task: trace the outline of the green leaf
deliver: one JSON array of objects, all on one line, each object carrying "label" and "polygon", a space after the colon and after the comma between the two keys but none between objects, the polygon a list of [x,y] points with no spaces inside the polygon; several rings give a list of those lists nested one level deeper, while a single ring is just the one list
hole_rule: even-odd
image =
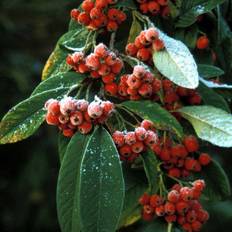
[{"label": "green leaf", "polygon": [[145,223],[138,227],[135,231],[136,232],[166,232],[167,230],[168,224],[158,218],[157,219],[151,222],[145,224]]},{"label": "green leaf", "polygon": [[160,37],[164,42],[165,46],[164,50],[153,53],[153,60],[154,64],[159,71],[166,77],[176,84],[183,87],[187,88],[194,89],[198,86],[199,82],[199,77],[196,64],[192,55],[189,50],[183,42],[174,39],[166,35],[160,31]]},{"label": "green leaf", "polygon": [[200,64],[198,66],[198,71],[200,76],[204,78],[208,78],[220,76],[224,74],[224,71],[218,67],[212,65]]},{"label": "green leaf", "polygon": [[84,47],[88,33],[89,33],[87,29],[83,29],[80,25],[79,28],[68,32],[61,37],[57,43],[55,49],[50,56],[47,61],[43,70],[42,75],[42,80],[44,80],[48,78],[53,75],[66,72],[70,70],[70,66],[66,64],[66,58],[69,53],[69,51],[63,47],[65,46],[63,45],[77,48],[81,48]]},{"label": "green leaf", "polygon": [[183,135],[183,130],[181,126],[174,116],[172,116],[169,112],[162,108],[159,104],[149,101],[127,101],[120,104],[133,112],[137,114],[144,119],[146,119],[150,120],[155,123],[155,125],[158,129],[162,129],[169,130],[175,132],[178,136],[182,137]]},{"label": "green leaf", "polygon": [[221,200],[231,195],[231,192],[229,180],[226,174],[223,169],[217,161],[213,160],[210,164],[203,168],[202,172],[198,174],[195,174],[196,178],[200,178],[205,180],[206,184],[206,188],[203,193],[204,193],[204,196],[210,200],[214,200],[216,201]]},{"label": "green leaf", "polygon": [[137,20],[137,16],[136,18],[133,10],[132,14],[133,12],[133,19],[130,30],[128,40],[127,44],[128,43],[133,43],[138,35],[139,35],[142,30],[142,27],[138,19]]},{"label": "green leaf", "polygon": [[139,199],[148,189],[146,177],[143,171],[134,170],[129,166],[124,165],[123,168],[123,173],[125,184],[125,197],[123,209],[120,219],[120,224],[119,222],[120,227],[125,227],[130,225],[134,223],[141,218],[141,206],[140,206],[138,201]]},{"label": "green leaf", "polygon": [[58,151],[60,160],[60,164],[62,162],[67,149],[68,145],[70,141],[70,138],[63,136],[64,135],[60,132],[58,135]]},{"label": "green leaf", "polygon": [[136,5],[135,5],[134,1],[128,0],[119,0],[117,4],[114,6],[119,7],[124,7],[130,9],[137,9]]},{"label": "green leaf", "polygon": [[200,83],[200,84],[197,89],[197,90],[201,96],[205,104],[208,105],[214,106],[223,110],[228,111],[226,112],[230,113],[230,109],[227,103],[224,98],[212,89],[207,87],[207,86],[202,83]]},{"label": "green leaf", "polygon": [[121,211],[123,206],[125,188],[124,190],[124,183],[120,161],[118,152],[110,135],[103,127],[98,127],[93,133],[86,147],[84,156],[82,160],[80,170],[81,174],[80,185],[80,212],[82,228],[81,231],[85,232],[106,231],[115,231],[118,225]]},{"label": "green leaf", "polygon": [[39,127],[43,122],[45,117],[45,113],[44,104],[48,99],[52,98],[56,98],[65,95],[69,88],[56,88],[58,89],[43,92],[35,95],[23,101],[11,109],[4,117],[0,123],[0,144],[13,143],[24,139],[32,135]]},{"label": "green leaf", "polygon": [[213,144],[223,147],[232,147],[232,115],[220,109],[216,108],[212,106],[188,106],[190,107],[185,107],[178,110],[184,118],[188,120],[193,126],[198,136],[202,139],[210,142]]},{"label": "green leaf", "polygon": [[183,1],[182,11],[183,13],[179,18],[176,23],[176,27],[187,27],[191,25],[195,22],[196,22],[198,16],[206,13],[211,11],[212,10],[219,4],[223,3],[226,0],[209,0],[211,1],[205,0],[192,0],[190,1]]},{"label": "green leaf", "polygon": [[157,172],[158,161],[155,154],[150,150],[147,151],[147,152],[142,155],[143,163],[146,174],[148,180],[150,193],[152,193],[156,192],[158,185],[157,187],[158,181],[158,170]]},{"label": "green leaf", "polygon": [[80,178],[81,174],[80,170],[81,162],[85,153],[86,145],[89,140],[89,136],[83,135],[77,132],[72,138],[69,143],[64,156],[63,162],[61,162],[61,167],[59,172],[57,188],[57,209],[58,217],[62,232],[75,232],[80,231],[81,226],[80,223],[80,208],[79,204]]},{"label": "green leaf", "polygon": [[69,72],[65,73],[60,73],[50,77],[50,78],[43,81],[37,86],[31,95],[33,95],[32,96],[45,91],[52,90],[58,88],[71,88],[78,85],[79,84],[84,80],[85,76],[82,74],[81,74],[74,72]]}]

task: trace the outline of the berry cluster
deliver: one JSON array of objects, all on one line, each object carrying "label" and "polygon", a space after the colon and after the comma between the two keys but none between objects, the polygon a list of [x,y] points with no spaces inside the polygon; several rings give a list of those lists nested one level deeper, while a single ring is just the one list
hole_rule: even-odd
[{"label": "berry cluster", "polygon": [[170,10],[168,6],[168,0],[136,0],[140,5],[140,11],[144,14],[149,14],[149,13],[154,16],[159,14],[164,18],[169,16],[170,14]]},{"label": "berry cluster", "polygon": [[45,107],[47,110],[46,121],[49,125],[53,125],[58,126],[61,131],[62,131],[64,136],[68,137],[72,137],[74,133],[78,131],[83,134],[89,133],[92,129],[94,124],[100,124],[104,123],[114,110],[114,104],[108,101],[103,101],[96,97],[94,101],[90,103],[84,99],[78,100],[71,97],[66,97],[59,101],[54,99],[50,99],[45,103]]},{"label": "berry cluster", "polygon": [[134,131],[128,132],[115,131],[112,136],[113,139],[117,147],[118,147],[121,160],[125,161],[132,162],[144,151],[145,151],[147,146],[150,147],[155,144],[156,144],[158,137],[156,133],[152,122],[148,120],[144,120],[141,124],[139,128],[138,126]]},{"label": "berry cluster", "polygon": [[189,232],[199,232],[201,229],[203,224],[209,219],[209,215],[207,211],[205,211],[199,201],[199,199],[205,186],[204,180],[197,180],[192,183],[192,187],[182,187],[177,184],[173,186],[171,190],[168,194],[166,199],[165,199],[158,195],[149,195],[145,193],[139,200],[140,203],[143,207],[142,211],[142,215],[143,219],[149,221],[153,220],[155,216],[160,217],[164,217],[165,221],[169,223],[173,223],[175,222],[182,227],[183,230]]},{"label": "berry cluster", "polygon": [[173,141],[166,137],[158,140],[156,144],[154,144],[151,148],[155,154],[159,159],[163,161],[162,167],[167,171],[170,176],[178,178],[183,177],[188,177],[190,174],[190,172],[201,172],[202,166],[206,166],[210,163],[211,159],[210,155],[206,153],[201,153],[197,150],[199,150],[199,144],[197,139],[195,136],[189,135],[184,138],[183,144],[177,143],[173,144]]},{"label": "berry cluster", "polygon": [[161,81],[154,76],[151,72],[144,70],[146,69],[142,66],[138,65],[134,67],[133,72],[132,74],[128,74],[121,76],[120,81],[118,85],[118,94],[120,98],[125,99],[138,100],[142,98],[148,98],[153,99],[157,97],[156,93],[161,90]]},{"label": "berry cluster", "polygon": [[97,1],[89,0],[84,0],[81,6],[82,12],[74,8],[71,12],[71,16],[74,20],[90,29],[91,30],[96,30],[100,28],[106,27],[107,31],[116,31],[121,23],[126,20],[126,14],[120,10],[115,8],[111,8],[116,2],[117,4],[117,0],[95,0]]},{"label": "berry cluster", "polygon": [[90,73],[90,76],[95,79],[101,78],[103,82],[107,85],[108,84],[112,84],[116,77],[116,75],[120,73],[123,67],[123,61],[119,58],[117,57],[115,53],[109,50],[104,44],[100,43],[95,47],[94,52],[85,57],[84,53],[82,52],[76,52],[71,55],[68,55],[66,61],[69,65],[71,65],[76,72],[83,73]]},{"label": "berry cluster", "polygon": [[137,57],[140,61],[151,63],[152,61],[152,50],[157,51],[159,51],[163,49],[164,47],[164,43],[159,37],[159,32],[154,28],[150,28],[147,30],[141,31],[139,35],[136,38],[134,42],[135,43],[131,43],[127,44],[126,49],[126,54],[129,55],[133,57]]}]

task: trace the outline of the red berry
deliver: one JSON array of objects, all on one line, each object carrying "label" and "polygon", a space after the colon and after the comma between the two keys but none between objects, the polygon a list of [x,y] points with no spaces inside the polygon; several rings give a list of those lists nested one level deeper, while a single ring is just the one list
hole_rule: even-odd
[{"label": "red berry", "polygon": [[58,116],[57,116],[53,114],[48,112],[46,116],[46,120],[47,124],[52,125],[58,125],[59,124],[59,120]]},{"label": "red berry", "polygon": [[171,155],[174,157],[185,158],[188,154],[188,153],[185,147],[181,144],[176,144],[178,145],[172,146],[171,151]]},{"label": "red berry", "polygon": [[164,147],[161,152],[160,155],[160,159],[164,161],[166,161],[170,160],[171,156],[170,150],[169,149]]},{"label": "red berry", "polygon": [[133,75],[140,79],[144,77],[146,73],[146,71],[144,67],[140,65],[136,65],[135,67],[134,65],[133,74]]},{"label": "red berry", "polygon": [[200,231],[202,227],[202,223],[198,221],[194,221],[191,226],[192,226],[192,230],[195,232],[199,232]]},{"label": "red berry", "polygon": [[159,34],[157,30],[154,28],[150,28],[146,31],[145,36],[147,41],[151,42],[158,38]]},{"label": "red berry", "polygon": [[150,49],[146,48],[140,48],[137,53],[137,58],[142,61],[144,61],[144,62],[149,60],[151,56],[151,54]]},{"label": "red berry", "polygon": [[83,120],[83,115],[80,111],[76,111],[76,112],[71,113],[70,117],[70,121],[72,125],[77,126],[81,124],[82,124]]},{"label": "red berry", "polygon": [[105,63],[109,66],[114,66],[112,65],[116,64],[117,60],[117,58],[115,54],[116,53],[111,52],[105,59]]},{"label": "red berry", "polygon": [[179,215],[183,215],[187,212],[189,208],[189,204],[187,202],[183,201],[180,201],[176,203],[176,211],[177,211]]},{"label": "red berry", "polygon": [[202,36],[198,38],[197,43],[196,45],[198,49],[203,50],[201,49],[206,49],[209,45],[209,40],[207,36]]},{"label": "red berry", "polygon": [[144,149],[144,144],[141,142],[138,141],[132,145],[131,148],[133,152],[138,154],[141,153]]},{"label": "red berry", "polygon": [[165,213],[168,215],[173,215],[175,212],[175,205],[174,204],[170,202],[166,202],[164,206],[165,208]]},{"label": "red berry", "polygon": [[196,152],[199,148],[199,144],[197,138],[194,136],[190,135],[185,137],[183,142],[185,146],[189,153],[190,152]]},{"label": "red berry", "polygon": [[209,215],[208,212],[202,209],[201,208],[198,212],[197,210],[197,220],[203,223],[207,221],[209,219]]},{"label": "red berry", "polygon": [[93,53],[89,55],[86,57],[86,65],[92,70],[98,70],[100,66],[100,62],[98,57],[94,54]]},{"label": "red berry", "polygon": [[148,120],[143,120],[141,124],[141,128],[142,127],[146,130],[154,130],[154,125],[152,121]]},{"label": "red berry", "polygon": [[89,14],[88,14],[84,12],[83,12],[81,13],[80,13],[78,17],[78,21],[79,23],[87,26],[90,22],[91,20]]},{"label": "red berry", "polygon": [[150,196],[146,193],[145,193],[140,197],[139,202],[141,205],[149,205],[150,201]]},{"label": "red berry", "polygon": [[160,6],[157,2],[153,1],[150,1],[148,4],[148,8],[149,12],[153,15],[157,15],[158,14],[160,10]]},{"label": "red berry", "polygon": [[178,193],[180,191],[181,187],[179,184],[175,184],[172,188],[172,190],[176,190]]},{"label": "red berry", "polygon": [[114,21],[109,21],[107,24],[107,29],[109,32],[116,31],[118,28],[118,24]]},{"label": "red berry", "polygon": [[203,180],[197,180],[192,183],[194,189],[198,190],[199,191],[203,191],[203,190],[205,187],[205,181]]},{"label": "red berry", "polygon": [[156,207],[157,207],[163,204],[163,200],[164,201],[162,197],[158,195],[152,195],[150,199],[150,205],[155,208]]},{"label": "red berry", "polygon": [[119,147],[123,146],[125,142],[124,137],[124,136],[123,132],[117,131],[115,131],[112,136],[113,139],[116,145]]},{"label": "red berry", "polygon": [[125,143],[131,146],[131,145],[136,143],[136,137],[135,132],[127,132],[124,137],[125,141]]},{"label": "red berry", "polygon": [[126,53],[131,56],[135,56],[136,55],[138,50],[134,44],[135,43],[129,43],[128,45],[127,43],[126,49]]},{"label": "red berry", "polygon": [[113,96],[117,96],[116,95],[118,91],[118,87],[116,83],[112,83],[110,84],[106,84],[104,87],[106,93]]},{"label": "red berry", "polygon": [[76,106],[75,102],[72,97],[67,97],[63,98],[60,102],[60,112],[64,115],[70,114],[72,111],[76,110]]},{"label": "red berry", "polygon": [[191,188],[187,187],[182,187],[180,190],[180,198],[185,201],[189,201],[193,199],[193,192]]},{"label": "red berry", "polygon": [[183,229],[188,232],[192,232],[192,229],[191,224],[187,223],[184,223],[182,226]]},{"label": "red berry", "polygon": [[187,222],[192,223],[195,221],[196,221],[196,216],[197,218],[196,212],[193,210],[192,210],[188,211],[188,213],[186,214],[186,218]]},{"label": "red berry", "polygon": [[177,219],[176,215],[167,215],[169,216],[165,216],[165,218],[166,222],[171,223],[176,221]]},{"label": "red berry", "polygon": [[152,86],[153,90],[154,93],[155,91],[155,93],[159,91],[160,91],[162,84],[160,80],[156,78],[154,78]]},{"label": "red berry", "polygon": [[78,130],[79,130],[81,134],[85,134],[89,133],[92,129],[92,124],[88,122],[84,121],[86,122],[84,122],[80,125],[78,126]]},{"label": "red berry", "polygon": [[151,221],[153,218],[153,214],[150,214],[143,212],[142,216],[143,220],[147,221]]},{"label": "red berry", "polygon": [[109,73],[110,75],[111,70],[109,66],[105,64],[101,64],[98,71],[99,75],[104,76],[108,75]]},{"label": "red berry", "polygon": [[120,155],[121,155],[126,158],[130,156],[132,153],[131,147],[128,145],[124,145],[119,149]]},{"label": "red berry", "polygon": [[186,223],[186,220],[184,216],[178,216],[177,221],[177,223],[180,225],[184,225],[182,224]]},{"label": "red berry", "polygon": [[180,169],[176,168],[172,168],[168,171],[168,175],[172,177],[179,178],[181,175]]},{"label": "red berry", "polygon": [[75,132],[71,129],[64,129],[63,131],[63,135],[66,137],[72,137],[74,133]]},{"label": "red berry", "polygon": [[123,63],[121,59],[117,58],[115,63],[112,67],[111,65],[111,69],[114,74],[119,74],[121,71],[123,67]]},{"label": "red berry", "polygon": [[135,130],[135,134],[137,139],[140,141],[141,141],[145,140],[147,136],[147,132],[146,129],[145,129],[142,127],[137,127]]},{"label": "red berry", "polygon": [[147,134],[145,141],[145,144],[149,146],[153,146],[152,145],[157,143],[158,139],[158,138],[157,134],[153,131],[152,130],[148,130],[146,134]]},{"label": "red berry", "polygon": [[102,11],[98,8],[95,7],[91,9],[90,14],[90,18],[93,20],[100,18],[102,15]]},{"label": "red berry", "polygon": [[199,160],[200,164],[204,166],[208,165],[211,161],[211,158],[209,154],[205,153],[201,153],[198,160]]},{"label": "red berry", "polygon": [[157,39],[153,42],[152,47],[154,51],[158,51],[163,50],[165,46],[163,41],[161,39]]},{"label": "red berry", "polygon": [[146,98],[146,97],[150,97],[152,94],[152,85],[150,84],[145,84],[147,83],[143,84],[139,87],[138,91],[140,95]]},{"label": "red berry", "polygon": [[90,103],[88,107],[88,113],[90,117],[96,119],[94,118],[99,118],[103,113],[103,108],[99,102],[94,101]]},{"label": "red berry", "polygon": [[89,102],[83,99],[81,99],[82,100],[79,100],[76,102],[76,106],[77,110],[82,111],[82,112],[87,111],[89,103],[87,103]]},{"label": "red berry", "polygon": [[81,12],[77,9],[72,9],[70,13],[71,18],[75,20],[77,20],[80,13]]},{"label": "red berry", "polygon": [[165,209],[163,205],[159,205],[161,206],[157,206],[155,209],[155,212],[158,217],[161,217],[165,215]]},{"label": "red berry", "polygon": [[87,0],[83,1],[83,2],[81,6],[84,11],[88,12],[92,11],[91,10],[94,6],[94,2],[91,0]]},{"label": "red berry", "polygon": [[106,46],[102,43],[101,43],[97,45],[94,50],[94,54],[101,58],[105,58],[108,54],[108,51]]},{"label": "red berry", "polygon": [[49,99],[45,104],[45,108],[46,108],[48,112],[54,115],[59,115],[60,113],[60,105],[58,100],[53,99]]},{"label": "red berry", "polygon": [[130,75],[127,80],[127,85],[128,83],[129,88],[133,89],[137,89],[141,86],[142,82],[141,79],[140,79],[133,75]]}]

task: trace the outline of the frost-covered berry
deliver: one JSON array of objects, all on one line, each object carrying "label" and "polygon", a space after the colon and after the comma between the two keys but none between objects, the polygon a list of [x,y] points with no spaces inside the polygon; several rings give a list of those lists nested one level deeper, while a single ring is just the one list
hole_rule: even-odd
[{"label": "frost-covered berry", "polygon": [[136,137],[135,132],[128,132],[126,133],[124,139],[125,137],[125,143],[131,146],[133,144],[136,142]]},{"label": "frost-covered berry", "polygon": [[81,99],[76,101],[76,106],[77,110],[84,112],[85,111],[88,109],[88,105],[89,105],[88,101],[84,100],[85,99]]},{"label": "frost-covered berry", "polygon": [[90,103],[88,107],[88,113],[90,117],[96,119],[94,118],[99,118],[103,113],[103,108],[100,102],[94,101]]},{"label": "frost-covered berry", "polygon": [[142,127],[137,127],[135,130],[135,134],[137,139],[140,141],[142,141],[146,139],[147,135],[147,130]]},{"label": "frost-covered berry", "polygon": [[71,113],[70,117],[70,121],[72,125],[77,126],[81,124],[82,124],[83,120],[83,115],[80,111],[76,111],[76,112]]},{"label": "frost-covered berry", "polygon": [[64,115],[70,114],[70,113],[76,109],[75,101],[71,98],[73,97],[64,97],[60,102],[60,112]]},{"label": "frost-covered berry", "polygon": [[114,143],[119,147],[123,146],[125,142],[124,135],[124,133],[119,131],[115,131],[112,136]]}]

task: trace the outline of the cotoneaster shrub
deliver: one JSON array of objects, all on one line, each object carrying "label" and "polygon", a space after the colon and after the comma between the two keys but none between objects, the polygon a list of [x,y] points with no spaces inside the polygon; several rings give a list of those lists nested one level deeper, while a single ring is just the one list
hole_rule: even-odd
[{"label": "cotoneaster shrub", "polygon": [[[59,144],[60,169],[57,187],[57,211],[62,232],[94,231],[105,232],[112,232],[139,222],[136,231],[200,231],[209,218],[209,214],[199,201],[220,200],[230,195],[230,186],[227,176],[219,164],[211,155],[209,151],[213,146],[232,147],[232,118],[228,104],[230,99],[224,94],[225,90],[229,91],[232,87],[221,83],[218,77],[224,74],[223,70],[215,65],[223,66],[221,61],[222,53],[217,57],[218,46],[221,41],[214,42],[216,36],[208,35],[203,23],[220,23],[219,14],[221,1],[210,1],[116,0],[85,0],[75,9],[71,10],[71,20],[68,32],[60,38],[45,66],[42,76],[43,80],[32,93],[30,97],[12,108],[0,122],[0,144],[17,142],[32,135],[44,121],[56,127],[59,132]],[[213,28],[217,34],[223,33],[218,29]]]}]

